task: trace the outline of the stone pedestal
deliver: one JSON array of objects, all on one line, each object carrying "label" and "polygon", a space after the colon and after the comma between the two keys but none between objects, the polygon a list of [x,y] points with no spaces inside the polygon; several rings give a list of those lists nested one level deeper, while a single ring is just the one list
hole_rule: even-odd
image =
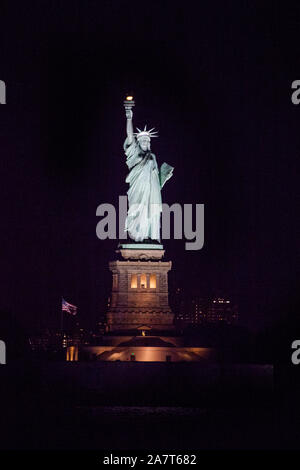
[{"label": "stone pedestal", "polygon": [[123,260],[117,260],[109,263],[109,268],[112,273],[113,278],[111,298],[107,319],[109,331],[140,330],[143,326],[147,329],[164,331],[165,330],[172,330],[174,317],[169,306],[168,295],[168,273],[172,265],[171,261],[161,261],[164,250],[155,246],[152,248],[142,246],[133,248],[124,245],[118,252],[122,255]]}]

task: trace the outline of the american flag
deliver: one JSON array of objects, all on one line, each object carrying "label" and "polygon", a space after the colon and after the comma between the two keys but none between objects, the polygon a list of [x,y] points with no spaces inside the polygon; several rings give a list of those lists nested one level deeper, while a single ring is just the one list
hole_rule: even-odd
[{"label": "american flag", "polygon": [[73,305],[69,303],[63,298],[62,299],[62,311],[64,311],[74,316],[75,315],[77,314],[77,306]]}]

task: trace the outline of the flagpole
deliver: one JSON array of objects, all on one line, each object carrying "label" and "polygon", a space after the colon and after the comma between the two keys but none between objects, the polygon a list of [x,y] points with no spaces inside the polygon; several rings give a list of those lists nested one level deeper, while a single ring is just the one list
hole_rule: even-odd
[{"label": "flagpole", "polygon": [[63,298],[62,297],[61,304],[61,334],[63,338],[63,315],[62,302]]}]

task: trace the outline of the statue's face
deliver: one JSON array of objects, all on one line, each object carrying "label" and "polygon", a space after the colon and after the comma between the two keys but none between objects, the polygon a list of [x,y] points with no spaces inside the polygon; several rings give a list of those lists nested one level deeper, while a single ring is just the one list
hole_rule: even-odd
[{"label": "statue's face", "polygon": [[146,151],[150,149],[150,141],[149,137],[145,136],[143,136],[138,139],[138,141],[140,146],[143,151]]}]

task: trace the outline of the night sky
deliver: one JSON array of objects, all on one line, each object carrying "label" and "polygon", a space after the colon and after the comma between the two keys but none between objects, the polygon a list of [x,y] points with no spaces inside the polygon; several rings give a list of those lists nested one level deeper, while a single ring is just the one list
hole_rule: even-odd
[{"label": "night sky", "polygon": [[175,167],[174,174],[163,189],[163,201],[169,203],[205,203],[205,247],[199,251],[185,251],[183,241],[165,242],[166,260],[173,260],[173,269],[170,275],[170,288],[179,287],[206,296],[221,293],[237,300],[242,324],[257,328],[275,324],[279,319],[294,311],[298,299],[296,269],[298,233],[299,139],[300,106],[291,103],[291,82],[300,78],[299,53],[300,8],[294,2],[255,1],[198,2],[153,1],[149,2],[119,1],[8,1],[1,8],[0,78],[7,85],[7,105],[0,107],[1,177],[1,283],[0,311],[13,313],[21,323],[31,328],[59,326],[61,295],[79,307],[79,319],[83,324],[93,326],[104,308],[111,281],[107,263],[115,257],[116,241],[99,241],[96,236],[96,207],[103,202],[117,204],[119,195],[125,195],[128,188],[125,182],[127,171],[123,149],[126,121],[122,102],[127,91],[135,96],[134,125],[140,127],[146,124],[159,130],[159,139],[152,139],[152,149],[160,163],[166,162]]}]

